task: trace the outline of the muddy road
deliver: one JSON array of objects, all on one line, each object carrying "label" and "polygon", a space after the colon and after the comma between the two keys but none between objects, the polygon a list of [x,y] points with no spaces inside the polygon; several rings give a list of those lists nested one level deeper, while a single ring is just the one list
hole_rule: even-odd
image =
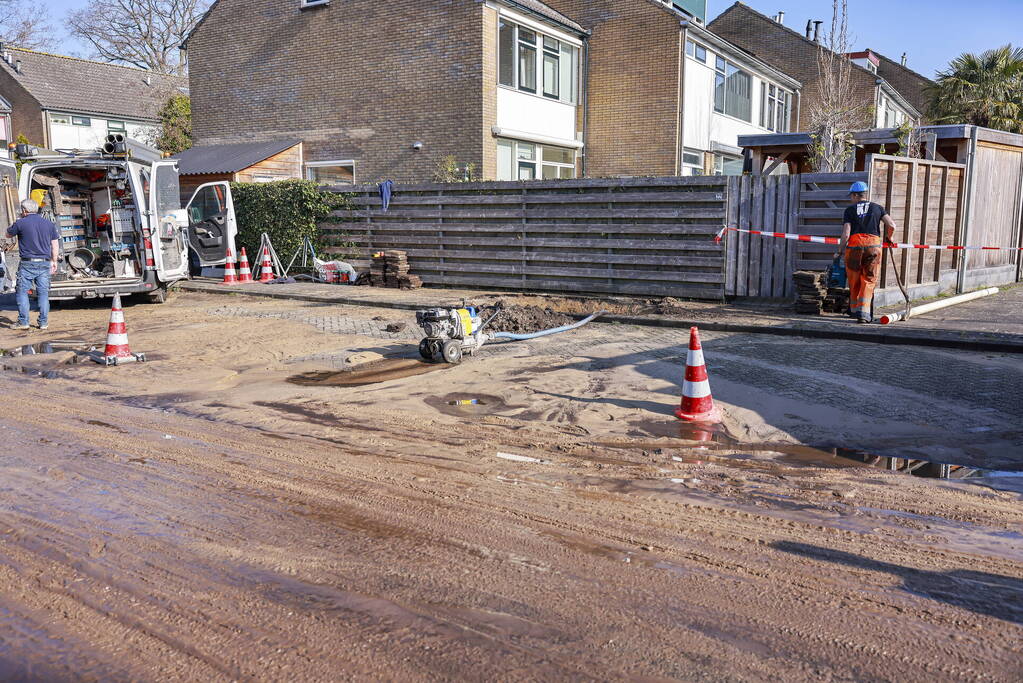
[{"label": "muddy road", "polygon": [[[928,479],[868,466],[876,453],[1011,470],[1021,470],[1020,358],[805,341],[797,349],[749,335],[706,335],[712,385],[729,418],[722,432],[681,431],[674,418],[684,333],[599,325],[541,342],[489,347],[457,368],[424,368],[413,359],[415,330],[385,331],[409,313],[182,294],[164,306],[128,306],[130,343],[153,360],[113,370],[74,361],[74,351],[2,357],[0,432],[0,680],[330,680],[345,679],[1018,680],[1023,672],[1023,500],[1012,476]],[[99,306],[57,309],[47,333],[0,330],[0,349],[59,338],[101,342],[107,311]],[[861,460],[834,454],[837,445],[868,450]],[[837,352],[850,363],[827,365]]]}]

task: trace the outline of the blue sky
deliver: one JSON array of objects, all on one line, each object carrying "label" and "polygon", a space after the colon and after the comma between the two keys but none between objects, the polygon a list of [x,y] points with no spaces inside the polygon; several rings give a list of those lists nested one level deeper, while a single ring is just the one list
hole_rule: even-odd
[{"label": "blue sky", "polygon": [[[1023,0],[856,0],[849,0],[851,32],[854,38],[853,45],[859,49],[870,47],[897,61],[903,52],[908,52],[909,67],[930,77],[961,52],[977,52],[1008,43],[1023,44]],[[746,4],[771,17],[780,10],[786,11],[786,24],[796,30],[802,31],[808,19],[830,20],[831,0],[745,0]],[[47,0],[53,8],[51,16],[58,22],[67,10],[84,7],[87,0]],[[87,48],[62,35],[58,37],[62,52],[75,52],[88,57]],[[732,5],[732,0],[709,0],[708,14],[713,17]]]}]

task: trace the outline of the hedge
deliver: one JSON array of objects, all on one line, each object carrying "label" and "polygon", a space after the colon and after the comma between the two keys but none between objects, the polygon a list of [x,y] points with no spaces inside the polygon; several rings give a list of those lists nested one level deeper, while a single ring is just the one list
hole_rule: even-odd
[{"label": "hedge", "polygon": [[333,211],[350,208],[349,196],[322,190],[314,181],[300,180],[286,180],[262,183],[232,183],[231,188],[238,226],[237,247],[246,247],[250,262],[254,266],[262,233],[267,232],[279,257],[286,265],[301,246],[305,237],[309,237],[319,255],[329,246],[342,246],[333,237],[329,240],[317,229],[317,224],[328,218]]}]

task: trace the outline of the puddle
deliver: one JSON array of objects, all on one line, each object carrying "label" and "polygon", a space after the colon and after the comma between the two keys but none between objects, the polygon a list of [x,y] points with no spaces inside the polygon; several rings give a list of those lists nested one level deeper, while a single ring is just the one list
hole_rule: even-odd
[{"label": "puddle", "polygon": [[597,445],[613,448],[638,449],[678,448],[690,451],[681,461],[717,460],[724,463],[735,462],[734,458],[706,456],[692,453],[693,450],[724,455],[748,456],[767,455],[774,462],[800,466],[838,468],[857,468],[866,466],[931,478],[958,479],[979,477],[989,473],[982,469],[954,464],[940,463],[909,456],[901,457],[877,454],[863,450],[826,445],[822,446],[780,443],[745,443],[730,435],[722,425],[702,425],[689,423],[644,421],[631,424],[638,429],[628,435],[656,435],[687,442],[678,445],[667,442],[605,442]]},{"label": "puddle", "polygon": [[423,401],[428,405],[445,414],[458,417],[494,414],[526,407],[509,404],[503,399],[495,395],[451,393],[440,397],[428,397]]},{"label": "puddle", "polygon": [[305,386],[357,387],[420,375],[435,371],[443,370],[451,366],[441,363],[428,363],[418,359],[404,358],[383,360],[363,365],[353,370],[307,372],[287,378],[289,383]]}]

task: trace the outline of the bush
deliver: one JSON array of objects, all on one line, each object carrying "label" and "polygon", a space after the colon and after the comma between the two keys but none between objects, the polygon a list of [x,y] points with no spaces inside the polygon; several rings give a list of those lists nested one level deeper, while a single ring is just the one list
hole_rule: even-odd
[{"label": "bush", "polygon": [[333,236],[328,238],[319,231],[318,223],[327,221],[333,211],[350,209],[348,196],[322,190],[315,182],[303,180],[287,180],[263,183],[232,183],[231,187],[238,225],[238,248],[245,247],[254,266],[262,232],[266,232],[285,267],[302,245],[304,237],[309,237],[319,255],[329,246],[338,246],[338,239]]}]

